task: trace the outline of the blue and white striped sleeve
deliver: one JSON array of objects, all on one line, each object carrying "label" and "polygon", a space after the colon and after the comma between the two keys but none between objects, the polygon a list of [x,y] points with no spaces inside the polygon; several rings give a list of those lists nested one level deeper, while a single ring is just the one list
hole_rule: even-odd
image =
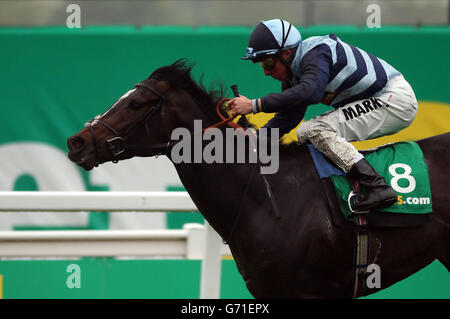
[{"label": "blue and white striped sleeve", "polygon": [[300,64],[301,72],[301,76],[299,84],[280,93],[273,93],[259,99],[255,99],[254,105],[253,112],[258,111],[269,113],[277,112],[298,107],[303,107],[321,102],[325,94],[325,89],[328,83],[331,70],[333,64],[331,52],[330,48],[326,45],[322,44],[310,50],[302,59]]}]

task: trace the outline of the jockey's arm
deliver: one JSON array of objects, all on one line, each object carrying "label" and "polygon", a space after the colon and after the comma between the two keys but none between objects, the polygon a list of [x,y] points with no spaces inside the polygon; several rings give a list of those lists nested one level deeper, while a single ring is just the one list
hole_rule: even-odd
[{"label": "jockey's arm", "polygon": [[253,113],[262,112],[269,113],[283,111],[321,102],[325,94],[325,89],[329,81],[330,73],[332,62],[331,52],[327,45],[319,45],[305,54],[300,63],[300,71],[301,77],[298,84],[279,93],[273,93],[253,101],[254,105],[253,109]]},{"label": "jockey's arm", "polygon": [[279,130],[279,138],[288,133],[294,128],[298,125],[303,118],[305,114],[307,106],[303,106],[305,107],[300,107],[276,113],[275,116],[264,125],[263,128],[267,128],[267,135],[270,136],[271,130],[269,129],[278,128]]}]

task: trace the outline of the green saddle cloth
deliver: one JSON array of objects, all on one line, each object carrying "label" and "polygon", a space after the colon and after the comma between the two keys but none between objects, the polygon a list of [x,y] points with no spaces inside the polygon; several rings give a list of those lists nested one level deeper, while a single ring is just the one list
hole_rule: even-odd
[{"label": "green saddle cloth", "polygon": [[[378,173],[384,177],[386,181],[397,193],[398,199],[397,203],[388,208],[378,209],[379,212],[418,214],[424,214],[431,213],[432,209],[432,201],[428,170],[425,163],[423,153],[417,143],[413,142],[399,142],[401,143],[389,144],[370,153],[365,155],[366,160],[371,164]],[[335,187],[336,192],[341,210],[347,219],[351,220],[354,216],[349,206],[349,197],[351,190],[347,177],[343,176],[331,175],[330,177]]]}]

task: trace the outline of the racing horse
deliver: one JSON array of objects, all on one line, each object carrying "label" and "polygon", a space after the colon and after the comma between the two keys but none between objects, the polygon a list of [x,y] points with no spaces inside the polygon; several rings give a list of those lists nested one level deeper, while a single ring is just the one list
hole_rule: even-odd
[{"label": "racing horse", "polygon": [[204,129],[223,120],[216,111],[216,105],[224,91],[208,91],[191,78],[191,67],[182,59],[171,65],[160,67],[124,95],[102,115],[88,122],[81,131],[67,139],[69,159],[88,171],[105,162],[123,160],[138,156],[166,155],[172,161],[184,186],[201,213],[210,224],[228,244],[240,273],[250,293],[256,298],[348,298],[365,296],[386,288],[418,271],[437,259],[450,271],[450,216],[448,207],[450,192],[448,188],[450,156],[450,132],[418,141],[428,167],[432,192],[433,211],[426,223],[416,227],[404,228],[370,227],[370,262],[378,265],[381,271],[381,286],[354,294],[354,233],[338,226],[332,216],[332,209],[324,193],[322,184],[306,146],[294,144],[279,146],[279,169],[275,174],[265,175],[282,218],[275,217],[273,206],[257,164],[246,161],[239,163],[174,162],[171,158],[171,151],[176,144],[171,138],[171,131],[182,126],[194,134],[194,120],[201,120]]}]

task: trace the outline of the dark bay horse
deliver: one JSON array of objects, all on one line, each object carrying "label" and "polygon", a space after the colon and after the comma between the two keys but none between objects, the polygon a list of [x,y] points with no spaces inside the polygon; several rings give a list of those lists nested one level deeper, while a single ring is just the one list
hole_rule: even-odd
[{"label": "dark bay horse", "polygon": [[[281,145],[278,172],[267,176],[282,217],[276,219],[262,179],[255,163],[173,163],[183,184],[204,217],[228,243],[239,270],[251,294],[257,298],[351,298],[353,294],[353,273],[354,233],[338,227],[333,221],[330,208],[307,147],[300,145]],[[190,69],[182,61],[154,70],[151,76],[119,99],[107,112],[91,121],[77,134],[68,138],[69,159],[88,170],[101,163],[126,159],[137,156],[169,155],[174,145],[171,141],[171,131],[182,126],[193,133],[195,120],[202,120],[204,128],[221,121],[214,108],[220,96],[207,92],[190,77]],[[437,259],[450,271],[450,192],[448,187],[450,158],[450,133],[418,141],[424,153],[431,180],[433,211],[428,221],[420,227],[406,228],[371,227],[370,263],[379,265],[381,272],[381,287],[361,292],[357,297],[367,295],[388,287],[421,269]]]}]

